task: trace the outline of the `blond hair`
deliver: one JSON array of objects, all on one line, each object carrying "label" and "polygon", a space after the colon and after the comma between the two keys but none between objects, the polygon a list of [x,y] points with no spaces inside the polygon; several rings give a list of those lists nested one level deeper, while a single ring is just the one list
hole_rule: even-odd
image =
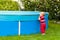
[{"label": "blond hair", "polygon": [[45,14],[45,12],[40,12],[40,16],[44,16]]}]

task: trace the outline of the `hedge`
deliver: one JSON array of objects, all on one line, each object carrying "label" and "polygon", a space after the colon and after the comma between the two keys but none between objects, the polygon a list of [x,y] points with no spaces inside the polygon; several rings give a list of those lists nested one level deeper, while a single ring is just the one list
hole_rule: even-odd
[{"label": "hedge", "polygon": [[5,10],[14,11],[19,10],[19,6],[17,2],[11,1],[0,1],[0,10]]},{"label": "hedge", "polygon": [[[26,11],[40,11],[49,12],[49,19],[57,19],[55,18],[57,14],[58,15],[60,16],[60,0],[59,1],[57,0],[46,0],[34,1],[27,0],[23,0],[23,1],[25,8]],[[59,19],[59,18],[58,17],[58,19]]]}]

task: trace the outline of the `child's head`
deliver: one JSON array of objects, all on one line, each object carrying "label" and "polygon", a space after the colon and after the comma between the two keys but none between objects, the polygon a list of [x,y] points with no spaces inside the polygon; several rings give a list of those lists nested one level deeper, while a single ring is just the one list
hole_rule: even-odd
[{"label": "child's head", "polygon": [[40,15],[43,16],[46,14],[44,12],[40,12]]}]

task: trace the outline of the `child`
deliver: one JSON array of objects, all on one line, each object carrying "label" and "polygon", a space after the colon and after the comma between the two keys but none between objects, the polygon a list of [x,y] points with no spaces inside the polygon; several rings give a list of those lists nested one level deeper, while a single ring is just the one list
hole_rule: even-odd
[{"label": "child", "polygon": [[41,12],[39,18],[40,24],[40,28],[42,35],[46,35],[45,34],[46,25],[44,15],[46,14],[43,12]]}]

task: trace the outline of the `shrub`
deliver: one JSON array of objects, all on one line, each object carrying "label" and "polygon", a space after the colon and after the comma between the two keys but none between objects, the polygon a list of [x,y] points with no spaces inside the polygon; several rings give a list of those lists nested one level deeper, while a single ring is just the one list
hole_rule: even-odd
[{"label": "shrub", "polygon": [[[49,12],[49,19],[56,19],[56,15],[59,15],[60,17],[60,0],[59,1],[57,0],[43,0],[35,1],[25,0],[23,1],[25,8],[25,10],[28,11],[36,11],[34,10],[39,11]],[[58,19],[59,19],[59,18],[58,17]]]},{"label": "shrub", "polygon": [[19,10],[18,5],[18,3],[17,2],[9,1],[0,1],[0,10],[7,10],[11,11],[12,9],[12,11]]}]

